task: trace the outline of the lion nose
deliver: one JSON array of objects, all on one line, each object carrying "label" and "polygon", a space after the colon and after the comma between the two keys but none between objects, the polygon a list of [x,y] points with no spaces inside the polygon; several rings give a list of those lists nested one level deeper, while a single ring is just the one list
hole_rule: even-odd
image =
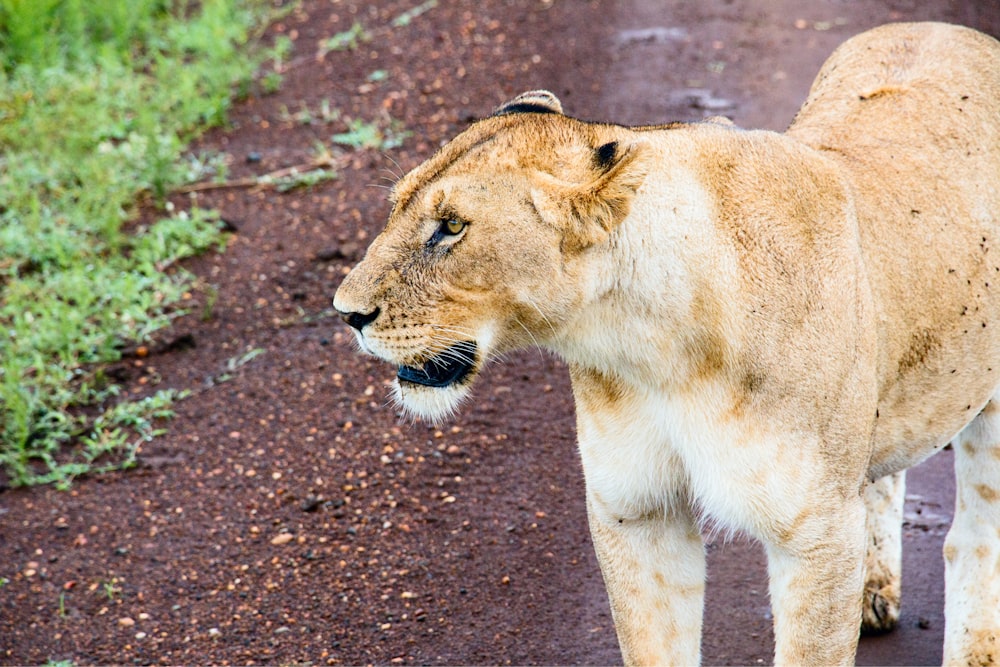
[{"label": "lion nose", "polygon": [[374,321],[380,313],[380,309],[377,307],[369,313],[349,312],[338,311],[342,320],[352,327],[360,331],[368,324]]}]

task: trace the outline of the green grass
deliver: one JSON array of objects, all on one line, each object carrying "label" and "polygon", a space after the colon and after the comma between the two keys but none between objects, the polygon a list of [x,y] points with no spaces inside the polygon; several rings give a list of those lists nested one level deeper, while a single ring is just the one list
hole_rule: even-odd
[{"label": "green grass", "polygon": [[359,22],[355,22],[350,29],[338,33],[323,41],[321,45],[321,51],[324,53],[332,51],[356,50],[361,44],[370,42],[372,38],[372,34]]},{"label": "green grass", "polygon": [[400,121],[385,116],[382,122],[368,122],[358,119],[348,121],[348,132],[335,134],[330,138],[333,143],[353,148],[357,150],[377,150],[384,151],[399,147],[412,134],[404,129]]},{"label": "green grass", "polygon": [[[137,445],[159,432],[155,424],[167,416],[178,394],[164,390],[140,401],[119,398],[120,388],[102,373],[103,365],[118,360],[125,345],[147,340],[179,314],[193,278],[177,266],[178,260],[220,245],[220,224],[211,211],[163,212],[161,220],[135,229],[136,202],[144,192],[160,203],[173,187],[205,176],[220,164],[210,158],[181,159],[184,148],[200,129],[223,122],[234,95],[250,91],[254,73],[265,59],[277,56],[258,45],[255,35],[274,13],[273,3],[261,0],[0,0],[0,464],[14,486],[52,482],[65,486],[78,474],[131,464]],[[261,85],[268,91],[275,87],[274,75],[265,75]]]}]

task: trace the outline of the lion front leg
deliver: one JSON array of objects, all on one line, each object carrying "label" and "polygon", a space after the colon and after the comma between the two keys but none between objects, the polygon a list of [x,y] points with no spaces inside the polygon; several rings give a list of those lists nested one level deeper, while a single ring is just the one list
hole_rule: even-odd
[{"label": "lion front leg", "polygon": [[705,580],[705,557],[703,544],[698,528],[688,508],[640,515],[627,515],[607,506],[595,493],[588,493],[588,510],[592,538],[605,581],[620,647],[626,665],[697,665],[700,660],[700,642]]},{"label": "lion front leg", "polygon": [[775,665],[851,665],[854,661],[861,615],[866,529],[862,499],[858,496],[833,505],[827,503],[797,517],[795,531],[782,541],[767,544],[768,563],[776,645]]},{"label": "lion front leg", "polygon": [[947,535],[944,548],[946,587],[944,665],[1000,665],[1000,407],[994,398],[984,409],[955,439],[956,507],[952,526]]},{"label": "lion front leg", "polygon": [[882,478],[867,486],[864,495],[866,510],[868,542],[865,563],[865,583],[862,616],[862,634],[877,634],[887,632],[895,628],[899,617],[901,593],[902,547],[901,533],[905,496],[905,470]]}]

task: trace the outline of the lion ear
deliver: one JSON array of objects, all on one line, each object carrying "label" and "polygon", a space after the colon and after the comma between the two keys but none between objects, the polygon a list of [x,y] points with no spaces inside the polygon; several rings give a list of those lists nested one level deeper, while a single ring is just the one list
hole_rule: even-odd
[{"label": "lion ear", "polygon": [[578,184],[566,183],[544,174],[539,185],[533,192],[536,207],[543,218],[565,230],[565,238],[570,246],[581,249],[603,242],[608,236],[629,214],[633,200],[647,173],[641,157],[643,151],[640,145],[622,146],[617,142],[608,142],[592,150],[591,173],[595,173],[594,179]]},{"label": "lion ear", "polygon": [[491,115],[498,116],[519,113],[546,113],[563,114],[561,102],[554,94],[546,90],[534,90],[525,92],[497,107]]}]

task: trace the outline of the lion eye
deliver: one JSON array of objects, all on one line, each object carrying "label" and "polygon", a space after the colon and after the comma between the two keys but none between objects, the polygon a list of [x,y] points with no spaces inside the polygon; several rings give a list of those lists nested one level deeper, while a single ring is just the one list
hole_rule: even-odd
[{"label": "lion eye", "polygon": [[448,235],[456,235],[463,231],[466,225],[463,221],[452,218],[442,221],[441,228],[441,232]]},{"label": "lion eye", "polygon": [[454,218],[441,218],[437,227],[430,238],[426,243],[426,248],[431,248],[435,247],[445,239],[449,238],[451,242],[457,241],[457,237],[465,230],[467,223],[462,220]]}]

